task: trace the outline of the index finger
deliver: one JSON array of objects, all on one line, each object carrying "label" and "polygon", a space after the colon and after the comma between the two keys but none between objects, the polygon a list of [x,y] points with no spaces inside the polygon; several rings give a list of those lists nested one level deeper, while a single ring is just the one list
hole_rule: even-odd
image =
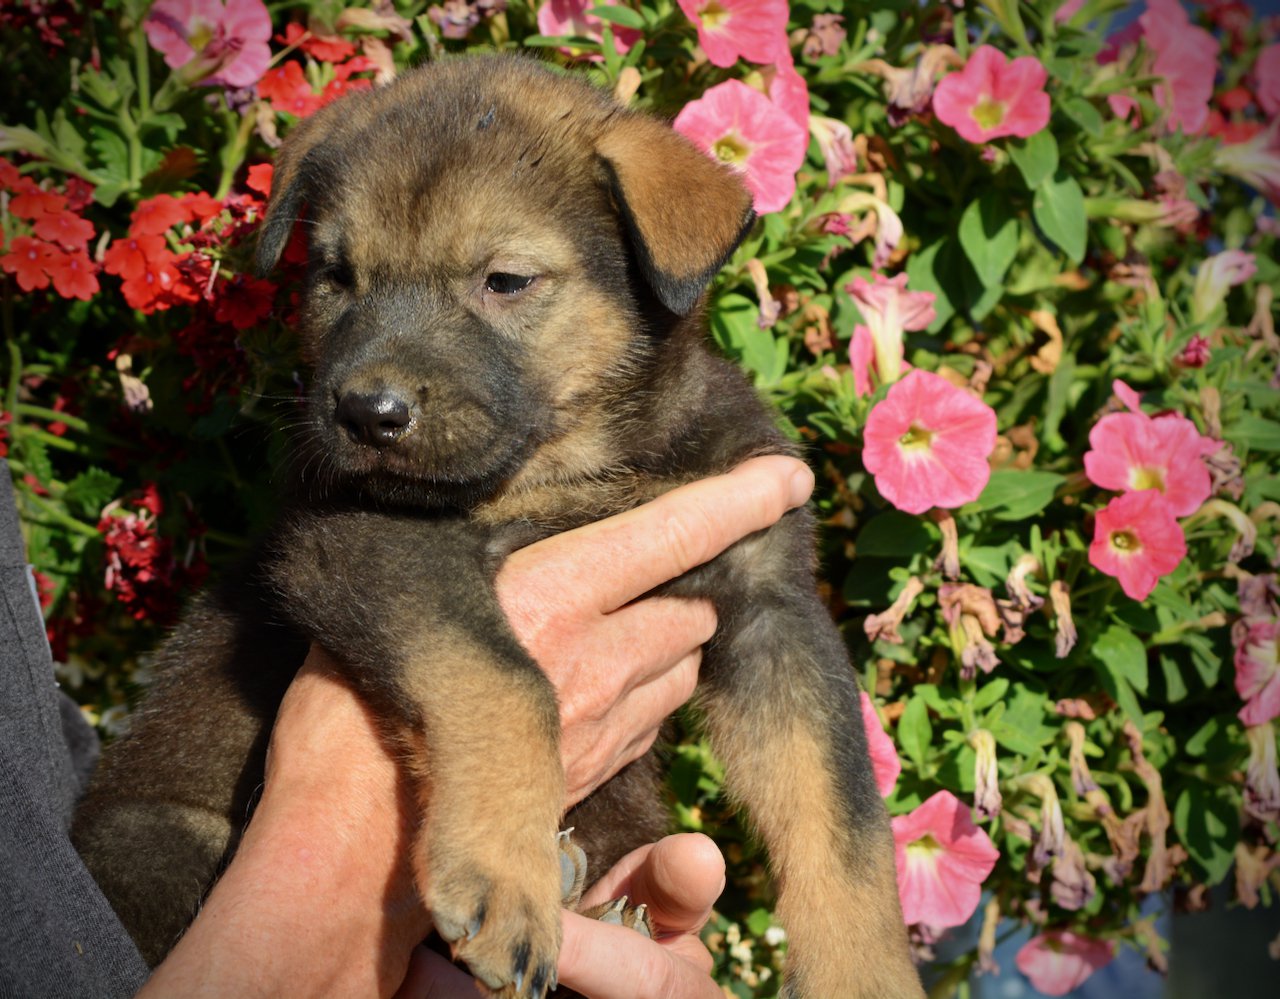
[{"label": "index finger", "polygon": [[775,524],[787,510],[803,505],[813,488],[814,476],[805,463],[779,454],[750,459],[730,472],[689,483],[632,510],[544,540],[512,554],[503,570],[533,558],[526,571],[549,575],[563,592],[569,581],[591,596],[601,613],[611,612],[658,586],[715,557],[739,539]]}]

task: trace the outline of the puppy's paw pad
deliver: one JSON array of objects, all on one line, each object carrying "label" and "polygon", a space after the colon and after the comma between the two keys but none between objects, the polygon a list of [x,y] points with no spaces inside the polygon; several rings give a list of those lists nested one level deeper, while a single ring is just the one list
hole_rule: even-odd
[{"label": "puppy's paw pad", "polygon": [[654,933],[647,906],[643,904],[631,905],[627,896],[622,896],[608,902],[582,910],[580,914],[599,921],[632,929],[653,940]]}]

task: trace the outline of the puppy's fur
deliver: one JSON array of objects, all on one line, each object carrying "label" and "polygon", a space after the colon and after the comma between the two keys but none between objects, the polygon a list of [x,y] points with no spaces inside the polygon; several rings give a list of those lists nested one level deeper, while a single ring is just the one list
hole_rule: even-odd
[{"label": "puppy's fur", "polygon": [[[311,641],[332,651],[402,749],[425,816],[414,869],[435,925],[482,981],[508,995],[541,995],[551,980],[559,945],[557,828],[573,825],[598,875],[626,850],[661,833],[660,781],[652,760],[638,762],[564,817],[555,693],[503,619],[492,584],[502,557],[535,539],[634,507],[686,481],[727,470],[748,456],[791,451],[742,375],[704,349],[695,309],[704,287],[752,222],[749,196],[736,179],[658,121],[623,109],[586,83],[521,60],[495,57],[441,62],[325,109],[296,128],[280,155],[258,258],[270,268],[304,213],[311,257],[300,330],[313,372],[303,480],[279,525],[243,574],[201,599],[160,655],[161,676],[127,737],[109,749],[74,830],[78,846],[150,962],[164,957],[232,851],[262,774],[265,744],[278,702]],[[780,888],[779,913],[790,933],[789,994],[807,999],[919,996],[898,905],[891,835],[869,767],[854,676],[842,641],[815,593],[810,515],[796,510],[669,588],[714,600],[720,627],[705,653],[697,702],[734,794],[766,841]]]}]

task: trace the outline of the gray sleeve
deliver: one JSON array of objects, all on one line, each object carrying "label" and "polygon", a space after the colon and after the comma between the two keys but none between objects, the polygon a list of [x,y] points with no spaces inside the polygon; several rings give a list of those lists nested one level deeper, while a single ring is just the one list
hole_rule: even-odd
[{"label": "gray sleeve", "polygon": [[96,740],[73,705],[58,691],[40,614],[32,598],[7,465],[0,460],[0,999],[37,999],[132,996],[145,980],[149,970],[67,838],[71,813],[96,752]]}]

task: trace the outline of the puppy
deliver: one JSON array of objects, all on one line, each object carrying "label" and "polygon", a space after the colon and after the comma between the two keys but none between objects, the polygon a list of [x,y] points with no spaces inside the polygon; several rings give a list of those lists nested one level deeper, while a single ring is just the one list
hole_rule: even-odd
[{"label": "puppy", "polygon": [[[555,692],[505,623],[492,584],[504,556],[535,539],[620,512],[754,455],[793,451],[741,373],[705,350],[696,308],[705,286],[752,224],[751,199],[737,179],[657,120],[625,109],[586,83],[519,58],[485,57],[433,63],[382,89],[345,98],[298,125],[281,150],[257,256],[269,270],[304,214],[311,257],[299,331],[312,373],[302,467],[315,475],[297,486],[276,528],[243,572],[200,600],[160,654],[160,678],[128,735],[108,750],[73,831],[80,850],[150,962],[161,960],[230,856],[260,780],[273,712],[311,641],[337,658],[402,750],[424,815],[414,872],[436,928],[481,981],[504,996],[542,996],[552,984],[559,943],[560,868],[556,830],[571,824],[597,875],[625,851],[662,832],[661,784],[651,759],[632,766],[564,817]],[[720,628],[705,651],[697,704],[735,799],[744,805],[770,852],[789,940],[788,994],[806,999],[920,996],[898,905],[891,834],[869,765],[854,675],[842,640],[815,592],[811,516],[796,510],[668,588],[714,601]]]}]

